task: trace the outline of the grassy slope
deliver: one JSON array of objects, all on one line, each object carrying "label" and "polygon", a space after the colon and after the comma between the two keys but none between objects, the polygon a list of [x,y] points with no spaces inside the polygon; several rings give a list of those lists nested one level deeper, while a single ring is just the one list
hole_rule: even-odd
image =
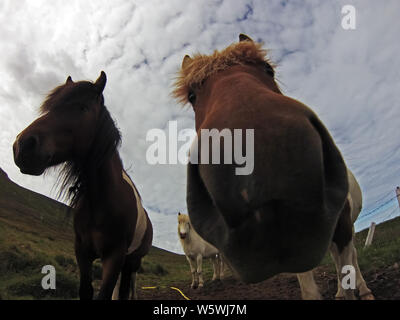
[{"label": "grassy slope", "polygon": [[[375,233],[373,239],[372,245],[366,248],[364,246],[368,232],[368,229],[362,231],[356,234],[355,243],[357,249],[359,266],[363,273],[365,272],[374,271],[389,266],[391,266],[400,260],[400,219],[399,217],[376,226]],[[328,254],[323,261],[321,265],[328,265],[332,271],[336,271],[331,258]]]},{"label": "grassy slope", "polygon": [[[59,202],[21,187],[9,180],[0,168],[0,299],[76,299],[79,283],[78,271],[73,248],[73,241],[72,218],[67,215],[67,207]],[[185,257],[181,255],[177,255],[164,250],[153,247],[150,253],[144,260],[138,278],[138,286],[158,286],[169,285],[178,279],[190,282],[190,274]],[[45,265],[54,265],[57,272],[57,289],[45,291],[41,286],[41,280],[43,276],[40,269]],[[95,288],[99,286],[101,277],[101,269],[99,261],[96,261],[94,267]],[[212,267],[205,265],[206,277],[210,277]]]},{"label": "grassy slope", "polygon": [[[79,282],[78,273],[73,248],[73,236],[71,220],[66,213],[67,207],[51,199],[23,188],[12,182],[0,171],[0,298],[5,299],[76,299]],[[369,271],[391,265],[400,259],[400,219],[398,218],[377,226],[372,247],[363,248],[368,229],[356,234],[356,244],[358,249],[360,266],[363,271]],[[191,278],[188,264],[184,256],[153,247],[149,255],[144,258],[143,268],[138,276],[138,286],[173,286],[184,283],[190,284]],[[57,289],[53,291],[46,291],[41,288],[41,268],[48,264],[55,266],[57,273]],[[101,266],[96,262],[94,268],[95,288],[100,284]],[[210,279],[212,275],[211,265],[207,262],[204,267],[205,280]],[[328,255],[322,263],[334,270],[331,259]]]}]

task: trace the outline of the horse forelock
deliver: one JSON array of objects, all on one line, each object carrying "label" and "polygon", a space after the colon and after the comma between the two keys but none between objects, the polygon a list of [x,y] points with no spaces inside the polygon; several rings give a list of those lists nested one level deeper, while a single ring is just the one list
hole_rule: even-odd
[{"label": "horse forelock", "polygon": [[182,214],[178,215],[178,224],[189,222],[190,222],[189,217],[189,216],[185,214]]},{"label": "horse forelock", "polygon": [[225,70],[234,65],[243,65],[267,63],[273,68],[276,67],[267,58],[267,54],[266,50],[262,48],[262,43],[257,43],[250,41],[244,41],[237,43],[235,43],[220,51],[215,50],[212,55],[208,55],[196,54],[186,66],[180,69],[174,85],[175,89],[173,90],[172,94],[180,103],[185,104],[188,102],[188,94],[191,89],[198,87],[208,78],[218,72]]},{"label": "horse forelock", "polygon": [[49,93],[42,104],[39,108],[39,113],[42,114],[46,113],[52,110],[57,107],[62,106],[67,102],[72,101],[75,99],[79,99],[85,96],[90,95],[94,95],[96,92],[94,88],[93,83],[88,81],[81,81],[71,84],[63,84],[55,88],[51,91]]}]

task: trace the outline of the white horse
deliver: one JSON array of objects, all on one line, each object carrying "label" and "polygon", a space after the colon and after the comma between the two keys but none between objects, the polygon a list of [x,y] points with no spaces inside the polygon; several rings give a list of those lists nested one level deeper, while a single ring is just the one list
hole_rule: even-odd
[{"label": "white horse", "polygon": [[[357,252],[353,241],[355,232],[353,225],[357,218],[362,208],[362,195],[360,187],[352,172],[349,169],[347,170],[349,186],[349,191],[345,205],[338,222],[330,249],[330,253],[335,263],[337,274],[338,286],[338,290],[336,294],[336,299],[355,299],[354,290],[350,288],[345,290],[342,285],[342,280],[349,272],[342,273],[342,268],[346,265],[354,266],[356,281],[356,289],[358,289],[360,298],[364,300],[373,300],[374,297],[370,289],[368,288],[360,270],[357,259]],[[313,270],[297,275],[299,282],[303,299],[322,299],[313,276]]]},{"label": "white horse", "polygon": [[223,276],[224,264],[221,256],[218,250],[212,245],[201,238],[191,225],[188,215],[184,214],[178,213],[178,235],[185,254],[190,266],[192,278],[191,288],[203,287],[204,283],[202,272],[202,264],[203,258],[210,258],[213,265],[214,274],[212,280],[220,280]]}]

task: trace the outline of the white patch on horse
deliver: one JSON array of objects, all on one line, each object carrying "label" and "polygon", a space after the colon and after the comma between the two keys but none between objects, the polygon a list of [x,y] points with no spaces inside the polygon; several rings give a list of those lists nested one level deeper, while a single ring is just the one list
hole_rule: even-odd
[{"label": "white patch on horse", "polygon": [[135,187],[133,183],[129,177],[125,172],[123,169],[122,174],[122,176],[125,181],[129,184],[134,192],[136,200],[138,213],[135,230],[133,239],[127,251],[127,255],[131,254],[134,251],[139,247],[144,236],[147,227],[147,223],[146,214],[141,202],[138,192]]}]

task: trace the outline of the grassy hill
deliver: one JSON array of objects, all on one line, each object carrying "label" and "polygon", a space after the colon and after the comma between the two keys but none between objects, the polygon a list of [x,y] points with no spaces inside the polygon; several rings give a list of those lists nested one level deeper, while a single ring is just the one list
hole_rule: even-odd
[{"label": "grassy hill", "polygon": [[[67,215],[67,206],[44,196],[21,187],[9,180],[6,174],[0,168],[0,299],[77,299],[79,282],[78,272],[73,247],[72,217]],[[147,295],[142,287],[156,286],[163,290],[159,296],[163,299],[167,287],[174,286],[187,290],[191,281],[191,277],[188,264],[184,256],[175,254],[162,249],[153,247],[144,260],[138,278],[139,297],[155,298],[155,294]],[[377,225],[372,246],[363,248],[368,230],[364,230],[356,235],[356,243],[358,250],[360,267],[363,272],[371,272],[394,265],[400,262],[400,218]],[[43,290],[41,286],[42,277],[41,270],[44,265],[53,265],[57,270],[57,290]],[[94,265],[94,284],[97,289],[101,282],[101,267],[98,260]],[[207,282],[212,277],[212,270],[209,262],[205,262],[203,268],[204,276]],[[334,272],[334,266],[328,254],[321,267]],[[178,293],[169,291],[171,298],[181,298]]]},{"label": "grassy hill", "polygon": [[[67,206],[54,200],[19,186],[10,180],[4,171],[0,170],[0,299],[74,299],[78,298],[79,279],[73,245],[74,236],[72,226],[72,217],[67,214]],[[164,286],[179,279],[190,282],[190,274],[185,257],[160,249],[153,247],[148,256],[144,258],[138,279],[138,286]],[[56,290],[43,290],[41,286],[41,280],[43,276],[41,270],[44,265],[53,265],[56,269]],[[95,261],[94,268],[95,289],[99,287],[101,280],[101,266],[99,261]],[[205,270],[207,278],[211,272],[211,266],[206,266]]]}]

